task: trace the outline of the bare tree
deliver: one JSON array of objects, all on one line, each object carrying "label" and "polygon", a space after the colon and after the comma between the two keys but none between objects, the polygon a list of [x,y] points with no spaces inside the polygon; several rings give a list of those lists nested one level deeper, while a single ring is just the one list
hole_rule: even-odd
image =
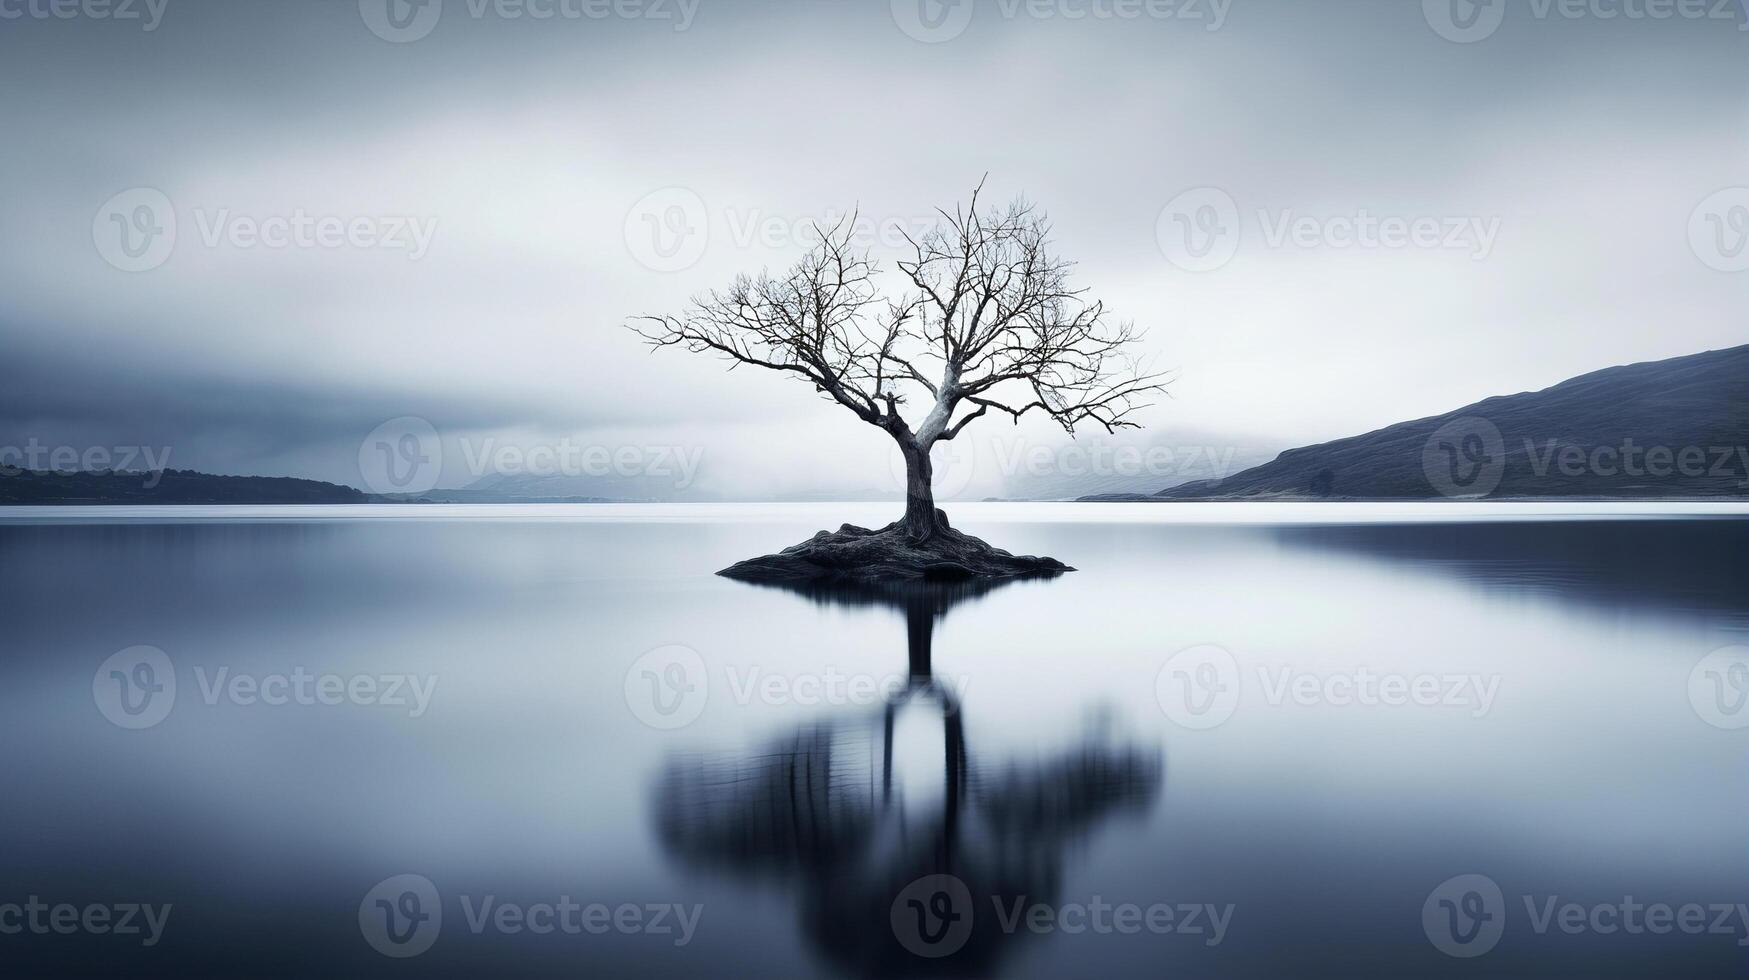
[{"label": "bare tree", "polygon": [[[937,529],[930,454],[935,444],[955,439],[975,420],[993,412],[1017,420],[1035,411],[1048,416],[1072,435],[1080,425],[1097,425],[1108,432],[1136,426],[1129,418],[1146,394],[1163,390],[1162,376],[1145,373],[1129,349],[1140,336],[1132,323],[1109,320],[1105,307],[1068,283],[1073,264],[1052,254],[1048,219],[1021,199],[1000,210],[979,210],[980,185],[964,208],[938,212],[939,224],[919,239],[907,235],[912,256],[896,263],[905,283],[897,300],[883,300],[875,281],[881,272],[866,251],[852,247],[856,215],[839,222],[782,278],[741,276],[727,289],[697,297],[682,316],[640,316],[633,327],[656,348],[673,346],[796,375],[897,442],[907,468],[906,536],[913,541],[927,540]],[[914,426],[900,412],[918,392],[930,408]]]}]

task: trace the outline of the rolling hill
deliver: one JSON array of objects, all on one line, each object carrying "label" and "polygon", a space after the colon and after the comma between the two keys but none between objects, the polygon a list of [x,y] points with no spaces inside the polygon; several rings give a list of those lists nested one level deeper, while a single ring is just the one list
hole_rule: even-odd
[{"label": "rolling hill", "polygon": [[1146,495],[1112,495],[1084,498],[1092,500],[1172,500],[1323,499],[1378,500],[1557,498],[1574,499],[1749,499],[1749,345],[1722,350],[1598,370],[1539,391],[1493,397],[1438,416],[1396,424],[1373,432],[1283,452],[1273,460],[1218,481],[1197,481]]},{"label": "rolling hill", "polygon": [[195,504],[355,504],[372,502],[371,496],[351,487],[307,479],[216,475],[173,469],[150,472],[106,471],[57,472],[10,468],[0,472],[0,505]]}]

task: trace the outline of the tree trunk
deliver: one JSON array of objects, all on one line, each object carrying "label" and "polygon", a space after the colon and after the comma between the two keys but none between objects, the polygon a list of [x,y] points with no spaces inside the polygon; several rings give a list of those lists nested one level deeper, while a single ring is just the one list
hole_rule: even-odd
[{"label": "tree trunk", "polygon": [[916,543],[926,540],[938,530],[932,486],[932,466],[928,449],[920,446],[911,440],[900,440],[900,446],[906,465],[906,507],[903,523],[907,539]]}]

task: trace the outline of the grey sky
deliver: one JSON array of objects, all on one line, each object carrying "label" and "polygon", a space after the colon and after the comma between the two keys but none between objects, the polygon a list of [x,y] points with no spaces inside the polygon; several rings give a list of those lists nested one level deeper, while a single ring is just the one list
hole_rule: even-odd
[{"label": "grey sky", "polygon": [[[1176,374],[1173,397],[1143,415],[1156,442],[1281,447],[1353,433],[1606,366],[1744,343],[1749,272],[1729,272],[1734,196],[1695,210],[1721,189],[1749,186],[1749,35],[1741,3],[1704,4],[1625,0],[1511,3],[1486,38],[1453,41],[1443,2],[960,0],[960,4],[756,2],[445,0],[434,23],[409,10],[415,40],[385,41],[373,0],[164,0],[155,29],[48,0],[0,2],[0,364],[0,442],[172,445],[175,466],[358,481],[357,445],[381,421],[414,414],[454,438],[705,446],[709,485],[725,493],[873,486],[890,471],[883,438],[794,382],[669,351],[651,356],[622,325],[628,314],[679,310],[690,294],[795,257],[800,223],[847,208],[912,227],[988,174],[994,199],[1023,193],[1049,212],[1085,286],[1149,330],[1148,351]],[[161,190],[177,216],[175,249],[150,271],[123,272],[104,257],[102,208],[118,191]],[[1237,253],[1212,271],[1188,272],[1162,208],[1199,187],[1225,193],[1238,214]],[[1337,246],[1361,214],[1440,228],[1431,247]],[[351,229],[329,243],[252,244],[254,224],[331,217]],[[709,228],[675,259],[648,247],[697,215]],[[1690,222],[1724,242],[1720,254],[1697,254]],[[445,483],[466,481],[446,456]],[[972,430],[1008,438],[1004,422]]]}]

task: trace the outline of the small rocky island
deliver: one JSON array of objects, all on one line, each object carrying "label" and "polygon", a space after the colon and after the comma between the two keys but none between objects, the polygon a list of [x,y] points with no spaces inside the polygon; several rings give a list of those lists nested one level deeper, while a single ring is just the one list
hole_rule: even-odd
[{"label": "small rocky island", "polygon": [[743,561],[717,573],[736,580],[766,584],[867,585],[886,581],[961,582],[977,579],[1007,579],[1051,577],[1074,569],[1051,557],[1016,556],[951,527],[944,512],[935,509],[935,530],[919,540],[908,534],[904,520],[874,531],[845,523],[835,532],[821,531],[808,540],[777,553]]}]

